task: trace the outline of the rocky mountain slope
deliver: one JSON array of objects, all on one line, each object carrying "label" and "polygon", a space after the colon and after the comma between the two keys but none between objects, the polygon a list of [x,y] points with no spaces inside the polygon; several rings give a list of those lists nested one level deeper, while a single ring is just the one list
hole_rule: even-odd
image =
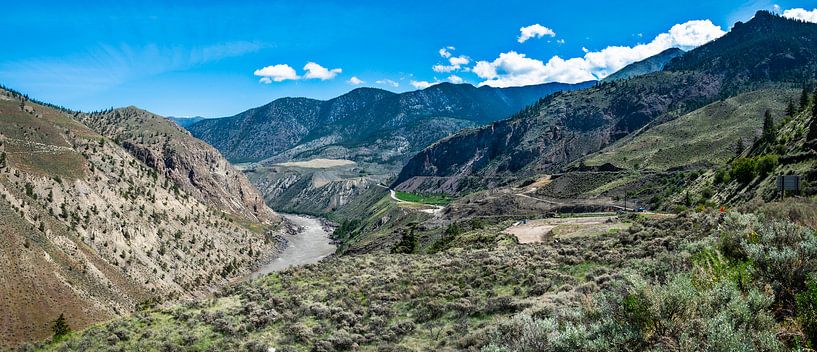
[{"label": "rocky mountain slope", "polygon": [[262,196],[249,182],[243,174],[226,161],[216,149],[193,137],[185,130],[165,118],[134,107],[127,107],[100,112],[79,115],[81,121],[99,133],[113,140],[142,162],[170,179],[185,192],[206,204],[212,204],[223,210],[246,218],[250,221],[272,223],[279,222],[280,218],[265,205]]},{"label": "rocky mountain slope", "polygon": [[385,176],[371,175],[367,172],[373,170],[374,166],[367,168],[359,164],[353,163],[335,166],[327,165],[320,165],[321,159],[313,159],[308,163],[288,163],[265,166],[261,165],[246,168],[244,172],[252,183],[262,192],[267,203],[272,207],[282,212],[302,213],[323,216],[344,206],[359,194],[375,184],[381,182],[385,182]]},{"label": "rocky mountain slope", "polygon": [[0,261],[0,346],[9,346],[25,341],[39,340],[51,335],[51,323],[63,313],[70,327],[77,330],[91,323],[133,311],[140,303],[195,296],[212,286],[222,285],[247,272],[259,261],[276,253],[277,244],[274,227],[237,218],[198,198],[175,184],[173,180],[142,162],[111,140],[80,123],[82,115],[33,102],[15,92],[0,89],[0,218],[2,238]]},{"label": "rocky mountain slope", "polygon": [[299,98],[283,98],[228,118],[203,120],[188,127],[192,134],[216,147],[231,161],[240,162],[265,160],[283,161],[324,157],[385,164],[394,163],[399,167],[404,159],[440,138],[463,128],[482,124],[506,117],[542,97],[558,91],[579,89],[590,86],[592,81],[573,85],[556,83],[525,87],[507,88],[476,87],[466,84],[443,83],[421,90],[398,94],[379,89],[361,88],[327,101]]},{"label": "rocky mountain slope", "polygon": [[661,71],[622,81],[605,83],[580,91],[555,94],[510,118],[478,129],[465,131],[436,143],[413,157],[402,170],[395,183],[401,188],[430,192],[457,192],[463,189],[501,184],[542,173],[558,172],[567,164],[587,154],[598,151],[621,138],[639,130],[656,126],[697,109],[717,99],[778,84],[799,85],[805,77],[812,77],[817,65],[817,52],[814,44],[817,39],[817,25],[783,18],[761,11],[749,22],[738,25],[723,37],[674,59]]},{"label": "rocky mountain slope", "polygon": [[669,48],[660,53],[643,60],[630,64],[603,79],[602,82],[609,82],[626,79],[662,70],[667,63],[673,59],[682,55],[686,52],[677,48]]}]

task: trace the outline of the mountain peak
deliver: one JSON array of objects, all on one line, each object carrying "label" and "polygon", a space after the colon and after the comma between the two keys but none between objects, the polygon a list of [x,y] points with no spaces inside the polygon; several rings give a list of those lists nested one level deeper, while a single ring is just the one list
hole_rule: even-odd
[{"label": "mountain peak", "polygon": [[767,81],[777,81],[800,82],[805,77],[813,77],[817,69],[817,24],[782,17],[767,11],[758,11],[754,18],[745,23],[737,22],[731,31],[718,39],[692,50],[668,63],[664,69],[668,71],[696,71],[721,76],[726,86],[739,86],[742,81],[760,82]]}]

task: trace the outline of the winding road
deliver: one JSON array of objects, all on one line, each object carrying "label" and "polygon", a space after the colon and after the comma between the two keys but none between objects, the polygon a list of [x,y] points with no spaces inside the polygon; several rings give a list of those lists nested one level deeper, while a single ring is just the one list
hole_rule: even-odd
[{"label": "winding road", "polygon": [[408,201],[400,199],[396,196],[396,191],[390,187],[380,184],[375,184],[378,186],[383,188],[388,189],[391,199],[398,203],[411,204],[419,207],[423,207],[423,209],[417,209],[418,211],[430,214],[438,214],[445,210],[443,206],[434,205],[422,203]]}]

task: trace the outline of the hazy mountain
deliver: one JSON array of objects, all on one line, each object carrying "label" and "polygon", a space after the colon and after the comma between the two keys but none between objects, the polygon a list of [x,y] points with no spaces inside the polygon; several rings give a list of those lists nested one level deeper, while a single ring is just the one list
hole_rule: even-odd
[{"label": "hazy mountain", "polygon": [[206,118],[200,116],[188,117],[175,117],[169,116],[166,118],[171,120],[180,126],[185,127],[187,127],[200,121],[205,119]]},{"label": "hazy mountain", "polygon": [[674,58],[682,55],[686,52],[677,48],[669,48],[660,53],[640,61],[630,64],[601,80],[603,82],[609,82],[626,79],[662,70],[666,64]]},{"label": "hazy mountain", "polygon": [[202,120],[188,127],[192,134],[216,147],[230,160],[237,162],[258,161],[270,158],[281,160],[318,157],[339,158],[367,162],[400,164],[405,158],[433,142],[463,128],[480,125],[503,118],[543,97],[558,91],[579,89],[591,86],[592,82],[576,84],[563,84],[555,83],[524,87],[508,88],[475,87],[471,85],[443,83],[421,90],[398,94],[375,88],[360,88],[333,99],[325,101],[302,98],[283,98],[228,118]]},{"label": "hazy mountain", "polygon": [[497,184],[541,173],[558,172],[564,165],[585,155],[597,151],[623,137],[640,129],[662,123],[692,111],[718,98],[725,98],[740,92],[764,87],[776,81],[799,85],[805,77],[813,77],[817,63],[817,25],[779,17],[766,12],[758,12],[750,22],[737,24],[734,29],[721,38],[674,59],[662,71],[635,77],[626,81],[603,83],[587,90],[555,94],[508,119],[477,129],[464,131],[434,144],[411,159],[401,172],[395,184],[405,189],[455,192],[459,189]]}]

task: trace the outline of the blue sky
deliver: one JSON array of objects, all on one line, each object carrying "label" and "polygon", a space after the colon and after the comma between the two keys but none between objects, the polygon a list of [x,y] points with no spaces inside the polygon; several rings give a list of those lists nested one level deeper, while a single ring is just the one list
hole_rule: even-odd
[{"label": "blue sky", "polygon": [[163,115],[220,117],[228,116],[283,96],[303,96],[324,99],[334,97],[361,85],[399,91],[413,90],[441,80],[503,86],[538,83],[548,81],[575,81],[602,76],[627,63],[670,45],[689,49],[728,30],[735,21],[749,19],[756,10],[814,9],[815,3],[804,1],[464,1],[415,1],[172,1],[18,1],[5,4],[0,16],[4,31],[3,49],[0,53],[0,83],[46,101],[85,111],[128,105],[135,105]]}]

